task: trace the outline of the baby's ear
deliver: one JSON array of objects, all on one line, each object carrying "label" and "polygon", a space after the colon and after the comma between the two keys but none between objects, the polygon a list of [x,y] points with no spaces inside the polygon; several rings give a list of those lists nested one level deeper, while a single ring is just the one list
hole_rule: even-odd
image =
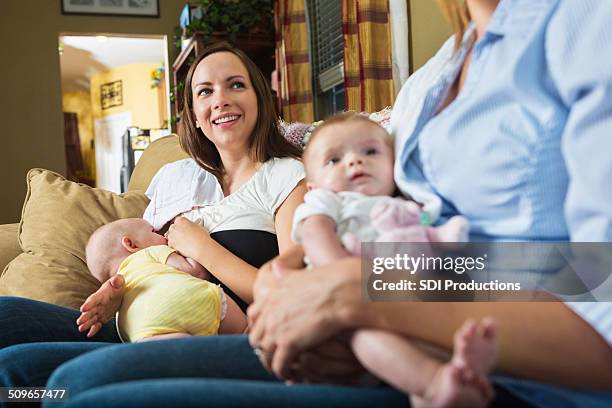
[{"label": "baby's ear", "polygon": [[122,236],[121,239],[121,244],[128,252],[133,253],[139,250],[137,246],[131,238],[127,236]]},{"label": "baby's ear", "polygon": [[311,182],[306,182],[306,186],[308,191],[310,191],[316,188],[316,186]]}]

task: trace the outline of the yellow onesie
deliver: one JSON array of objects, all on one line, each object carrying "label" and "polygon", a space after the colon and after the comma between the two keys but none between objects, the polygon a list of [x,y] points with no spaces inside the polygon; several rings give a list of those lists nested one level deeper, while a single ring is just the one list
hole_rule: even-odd
[{"label": "yellow onesie", "polygon": [[179,332],[204,336],[217,334],[222,316],[222,291],[220,287],[207,281],[193,277],[166,264],[166,260],[174,250],[166,245],[160,245],[143,249],[127,257],[120,266],[117,273],[124,276],[126,288],[121,307],[117,315],[117,329],[123,342],[133,342],[149,336]]}]

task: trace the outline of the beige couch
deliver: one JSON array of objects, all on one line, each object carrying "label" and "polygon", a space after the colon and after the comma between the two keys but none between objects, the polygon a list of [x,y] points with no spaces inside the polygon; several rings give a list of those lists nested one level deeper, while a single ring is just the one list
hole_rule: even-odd
[{"label": "beige couch", "polygon": [[[133,173],[127,191],[144,191],[159,168],[165,164],[187,157],[186,153],[181,150],[176,136],[172,135],[159,139],[150,145],[144,152]],[[23,242],[19,240],[19,234],[23,233],[20,229],[20,223],[0,225],[0,272],[0,294],[16,294],[7,289],[12,285],[19,284],[20,280],[15,278],[13,271],[7,273],[9,263],[22,253]],[[39,274],[31,278],[26,276],[23,281],[29,284],[29,280],[46,280]],[[69,303],[58,301],[56,303],[74,307],[74,301]],[[38,286],[45,286],[45,282],[32,282]],[[17,293],[16,295],[28,297],[27,293]],[[140,205],[146,202],[144,198],[140,197]],[[29,191],[26,200],[31,199]],[[24,269],[24,273],[29,274],[28,270]],[[86,188],[74,185],[75,188]],[[64,184],[69,182],[62,180]],[[35,298],[38,296],[30,296]]]}]

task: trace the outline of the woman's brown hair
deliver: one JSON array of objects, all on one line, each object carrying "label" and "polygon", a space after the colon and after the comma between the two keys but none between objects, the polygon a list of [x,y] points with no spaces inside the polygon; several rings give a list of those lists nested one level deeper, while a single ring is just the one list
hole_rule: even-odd
[{"label": "woman's brown hair", "polygon": [[192,79],[196,68],[203,59],[218,52],[229,52],[237,56],[245,66],[256,95],[258,111],[256,123],[250,138],[249,153],[254,161],[263,163],[274,157],[286,157],[301,158],[301,149],[287,141],[281,134],[275,105],[270,87],[264,75],[244,52],[225,42],[220,42],[207,47],[200,56],[198,56],[191,66],[186,76],[183,94],[183,110],[180,115],[180,120],[178,131],[180,145],[198,164],[221,180],[225,170],[218,151],[215,146],[196,125],[196,119],[193,110],[193,100]]},{"label": "woman's brown hair", "polygon": [[455,50],[459,49],[467,26],[471,19],[470,15],[464,0],[438,0],[438,4],[446,18],[450,24],[455,36]]}]

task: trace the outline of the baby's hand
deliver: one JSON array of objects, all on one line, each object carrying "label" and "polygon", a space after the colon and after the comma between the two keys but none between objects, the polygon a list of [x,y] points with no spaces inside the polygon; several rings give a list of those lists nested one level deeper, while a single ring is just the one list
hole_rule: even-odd
[{"label": "baby's hand", "polygon": [[193,276],[197,278],[205,280],[209,280],[211,276],[210,272],[200,264],[198,262],[191,258],[185,258],[186,262],[190,265],[191,269],[187,272]]},{"label": "baby's hand", "polygon": [[112,319],[120,307],[124,292],[124,278],[120,275],[115,275],[105,282],[102,285],[98,290],[88,297],[80,308],[81,313],[76,322],[80,333],[89,330],[87,334],[88,338],[92,337],[99,332],[103,324]]},{"label": "baby's hand", "polygon": [[169,255],[166,261],[166,264],[178,270],[189,274],[197,278],[202,279],[210,279],[210,274],[203,266],[193,259],[185,257],[175,252]]}]

